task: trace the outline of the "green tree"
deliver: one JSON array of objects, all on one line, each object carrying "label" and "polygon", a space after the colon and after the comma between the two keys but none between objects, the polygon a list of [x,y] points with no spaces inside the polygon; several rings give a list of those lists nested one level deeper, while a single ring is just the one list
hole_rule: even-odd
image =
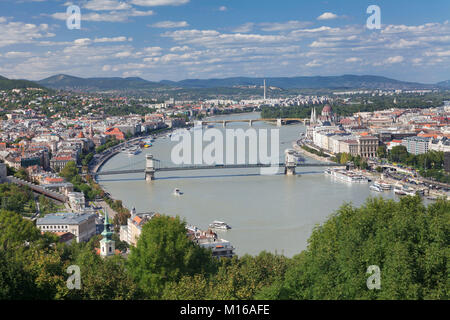
[{"label": "green tree", "polygon": [[89,246],[84,246],[78,249],[71,259],[71,263],[80,267],[81,279],[81,290],[70,290],[70,293],[63,289],[60,293],[60,296],[64,296],[67,299],[100,300],[127,300],[136,299],[138,291],[136,285],[126,271],[125,266],[125,259],[118,255],[113,256],[105,259],[96,254]]},{"label": "green tree", "polygon": [[14,173],[14,177],[24,180],[29,181],[29,176],[28,172],[25,168],[21,167],[20,167],[16,173]]},{"label": "green tree", "polygon": [[[448,299],[450,295],[450,281],[448,275],[448,260],[450,256],[450,240],[448,236],[450,229],[450,201],[441,200],[426,207],[421,203],[420,197],[404,197],[398,202],[380,198],[368,199],[363,207],[355,208],[348,204],[344,205],[325,223],[314,230],[309,240],[308,249],[296,256],[287,271],[283,285],[273,288],[272,295],[285,299]],[[378,265],[381,271],[381,290],[368,290],[366,283],[368,276],[365,271],[369,265]]]},{"label": "green tree", "polygon": [[136,247],[132,247],[128,260],[128,268],[132,276],[136,281],[144,293],[144,297],[152,299],[161,297],[166,283],[180,280],[182,276],[186,276],[201,273],[207,273],[212,271],[214,267],[214,262],[211,256],[211,252],[198,246],[188,239],[184,222],[178,217],[159,216],[152,219],[144,225]]},{"label": "green tree", "polygon": [[12,248],[22,247],[28,245],[26,244],[37,240],[40,238],[40,234],[39,230],[35,227],[34,223],[28,220],[23,219],[20,215],[14,212],[4,210],[0,210],[0,249],[2,248],[5,250]]},{"label": "green tree", "polygon": [[383,145],[378,147],[376,153],[377,151],[377,157],[381,159],[382,159],[387,157],[387,153],[386,146]]},{"label": "green tree", "polygon": [[340,156],[339,163],[342,164],[347,164],[347,162],[352,161],[353,157],[352,158],[351,154],[347,153],[342,153]]},{"label": "green tree", "polygon": [[70,160],[60,172],[60,176],[64,178],[68,181],[72,181],[77,175],[78,177],[78,169],[75,162]]},{"label": "green tree", "polygon": [[392,162],[401,162],[401,163],[405,162],[408,156],[407,148],[405,146],[399,145],[401,146],[397,146],[393,147],[389,153],[388,159]]},{"label": "green tree", "polygon": [[245,300],[267,297],[265,291],[275,283],[282,283],[289,259],[284,256],[265,252],[262,252],[256,256],[245,255],[241,258],[235,257],[231,259],[222,259],[217,273],[211,276],[201,274],[197,274],[193,276],[185,276],[178,282],[171,282],[166,285],[163,296],[164,299],[176,299],[189,300],[208,299]]}]

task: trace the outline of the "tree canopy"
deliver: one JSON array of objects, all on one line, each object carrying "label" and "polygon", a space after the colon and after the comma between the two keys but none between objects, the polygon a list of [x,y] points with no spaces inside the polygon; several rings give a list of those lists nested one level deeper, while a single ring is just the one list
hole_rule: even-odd
[{"label": "tree canopy", "polygon": [[[279,286],[275,296],[284,299],[448,299],[450,295],[450,284],[448,260],[450,256],[450,202],[442,200],[425,207],[418,196],[402,198],[399,202],[379,198],[367,200],[364,206],[356,208],[348,204],[343,206],[322,226],[316,227],[309,240],[308,249],[293,258],[293,263],[286,273],[284,282]],[[365,272],[370,265],[378,265],[381,271],[381,290],[368,290],[366,280],[369,276]]]},{"label": "tree canopy", "polygon": [[171,281],[178,281],[182,276],[203,273],[208,273],[215,267],[211,256],[211,252],[195,244],[188,238],[184,222],[178,217],[159,216],[153,218],[144,225],[136,247],[132,247],[128,260],[128,268],[132,276],[136,281],[144,293],[146,298],[159,298],[162,294],[165,284]]}]

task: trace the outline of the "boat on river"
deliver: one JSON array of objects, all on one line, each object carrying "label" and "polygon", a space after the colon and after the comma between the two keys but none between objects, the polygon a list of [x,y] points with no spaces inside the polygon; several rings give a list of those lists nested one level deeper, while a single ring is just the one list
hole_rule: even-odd
[{"label": "boat on river", "polygon": [[183,194],[180,190],[179,188],[175,188],[173,192],[174,195],[177,196],[181,196]]},{"label": "boat on river", "polygon": [[230,227],[227,223],[220,221],[212,221],[214,222],[209,225],[209,228],[214,229],[226,230],[231,229],[231,225]]},{"label": "boat on river", "polygon": [[371,185],[369,188],[370,190],[378,192],[383,192],[383,189],[380,189],[382,188],[376,185]]}]

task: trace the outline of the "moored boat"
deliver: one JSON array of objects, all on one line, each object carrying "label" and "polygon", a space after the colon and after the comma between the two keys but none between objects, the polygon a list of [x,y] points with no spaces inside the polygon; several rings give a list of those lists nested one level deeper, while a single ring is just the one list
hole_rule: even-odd
[{"label": "moored boat", "polygon": [[370,190],[378,192],[382,192],[383,191],[380,187],[375,185],[371,185],[369,188]]},{"label": "moored boat", "polygon": [[226,230],[231,229],[231,226],[230,226],[224,222],[220,221],[212,221],[214,222],[209,225],[209,228],[213,229],[217,229]]}]

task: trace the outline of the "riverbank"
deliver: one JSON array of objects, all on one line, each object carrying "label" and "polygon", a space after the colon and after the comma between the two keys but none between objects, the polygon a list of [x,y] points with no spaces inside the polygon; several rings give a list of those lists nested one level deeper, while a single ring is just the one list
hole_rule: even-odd
[{"label": "riverbank", "polygon": [[297,141],[294,141],[292,144],[293,147],[296,151],[301,153],[306,156],[322,162],[331,163],[330,158],[322,157],[307,151],[300,146],[298,145]]}]

